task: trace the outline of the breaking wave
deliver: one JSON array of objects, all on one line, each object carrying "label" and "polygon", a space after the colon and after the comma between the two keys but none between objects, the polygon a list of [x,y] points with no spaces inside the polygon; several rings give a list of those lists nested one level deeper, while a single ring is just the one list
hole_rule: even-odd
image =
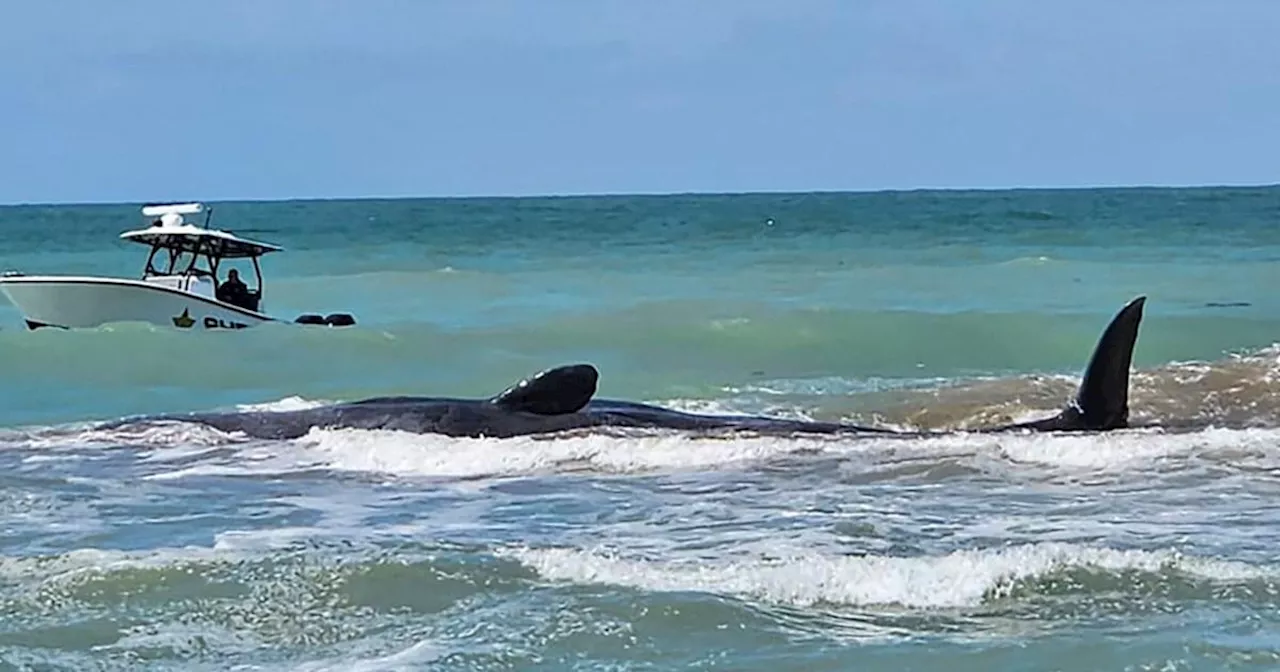
[{"label": "breaking wave", "polygon": [[[42,557],[0,557],[0,601],[13,613],[82,609],[107,614],[131,606],[178,618],[189,607],[194,621],[228,628],[240,618],[257,618],[238,625],[261,639],[340,641],[376,625],[379,613],[404,608],[424,614],[439,613],[485,595],[504,597],[542,582],[565,587],[607,586],[655,594],[704,593],[763,603],[809,608],[890,607],[914,610],[994,609],[1031,601],[1081,596],[1179,600],[1218,599],[1266,603],[1280,599],[1280,567],[1187,554],[1174,549],[1140,550],[1072,543],[1047,542],[954,551],[935,555],[835,555],[782,547],[741,557],[700,558],[648,557],[579,548],[479,547],[452,544],[387,546],[360,542],[341,557],[325,553],[331,543],[321,541],[262,550],[225,545],[132,551],[80,550]],[[333,631],[320,611],[307,614],[308,607],[344,612],[347,633]],[[407,582],[417,587],[406,594],[402,589]]]},{"label": "breaking wave", "polygon": [[613,554],[562,548],[505,550],[502,555],[514,558],[547,580],[582,585],[611,585],[658,592],[705,592],[790,605],[896,606],[917,609],[973,607],[1036,595],[1055,595],[1109,591],[1125,574],[1137,574],[1122,583],[1146,595],[1166,594],[1170,586],[1183,592],[1182,599],[1206,598],[1222,585],[1234,585],[1272,598],[1280,597],[1279,569],[1184,555],[1176,551],[1123,550],[1063,543],[1038,543],[996,549],[962,550],[938,556],[901,557],[881,556],[832,556],[803,551],[771,559],[673,561],[626,558]]}]

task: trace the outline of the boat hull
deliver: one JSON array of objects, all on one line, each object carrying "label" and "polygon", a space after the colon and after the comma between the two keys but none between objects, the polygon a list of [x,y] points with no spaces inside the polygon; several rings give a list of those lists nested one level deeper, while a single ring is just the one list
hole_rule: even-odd
[{"label": "boat hull", "polygon": [[23,315],[28,327],[91,328],[118,322],[142,322],[183,330],[237,330],[276,320],[269,316],[178,289],[139,280],[67,276],[19,276],[0,278],[0,289]]}]

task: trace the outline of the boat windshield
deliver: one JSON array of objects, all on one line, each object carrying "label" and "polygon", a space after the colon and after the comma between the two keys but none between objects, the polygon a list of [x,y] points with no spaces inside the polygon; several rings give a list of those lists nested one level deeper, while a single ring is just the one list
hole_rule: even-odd
[{"label": "boat windshield", "polygon": [[152,246],[151,253],[148,257],[144,271],[144,277],[174,275],[216,276],[217,265],[216,261],[208,256],[170,247],[164,247],[158,244]]}]

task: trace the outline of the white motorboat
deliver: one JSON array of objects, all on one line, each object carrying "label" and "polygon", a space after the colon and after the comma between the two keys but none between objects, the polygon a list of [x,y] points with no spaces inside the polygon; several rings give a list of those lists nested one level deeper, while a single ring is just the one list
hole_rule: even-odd
[{"label": "white motorboat", "polygon": [[[142,216],[154,219],[149,227],[122,232],[121,239],[149,246],[150,252],[140,279],[108,277],[48,275],[26,275],[12,270],[0,276],[0,289],[22,314],[29,330],[43,327],[90,328],[114,322],[143,322],[182,329],[212,330],[239,329],[279,320],[265,313],[262,298],[263,284],[260,257],[283,249],[277,245],[242,238],[229,232],[208,228],[212,210],[200,202],[144,206]],[[232,269],[220,284],[218,272],[223,260],[250,259],[258,282],[255,289],[225,279],[239,274]],[[324,316],[310,314],[297,317],[295,323],[347,326],[355,322],[346,312]],[[183,220],[183,215],[193,215],[206,212],[204,226],[196,226]]]}]

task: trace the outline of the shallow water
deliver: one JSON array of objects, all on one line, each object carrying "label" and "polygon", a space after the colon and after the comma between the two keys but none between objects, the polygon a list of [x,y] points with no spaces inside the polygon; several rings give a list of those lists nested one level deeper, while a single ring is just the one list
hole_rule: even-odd
[{"label": "shallow water", "polygon": [[[0,512],[1,669],[793,669],[1268,669],[1278,664],[1280,404],[1276,400],[1276,270],[1280,189],[1174,189],[218,204],[213,224],[283,244],[289,251],[267,262],[266,308],[280,315],[349,310],[361,324],[343,331],[274,326],[237,333],[179,333],[126,324],[86,332],[25,331],[14,309],[0,306]],[[1206,428],[1184,433],[1145,429],[1090,436],[948,436],[926,439],[699,438],[657,432],[491,440],[321,429],[297,441],[262,442],[182,424],[98,431],[91,422],[133,414],[257,405],[281,409],[381,394],[489,395],[542,367],[587,360],[601,367],[601,394],[712,412],[738,410],[944,429],[1033,417],[1062,406],[1110,314],[1139,293],[1150,296],[1135,359],[1132,412],[1140,423],[1194,420]],[[0,208],[0,266],[34,272],[136,273],[143,257],[114,236],[140,222],[134,205]]]}]

